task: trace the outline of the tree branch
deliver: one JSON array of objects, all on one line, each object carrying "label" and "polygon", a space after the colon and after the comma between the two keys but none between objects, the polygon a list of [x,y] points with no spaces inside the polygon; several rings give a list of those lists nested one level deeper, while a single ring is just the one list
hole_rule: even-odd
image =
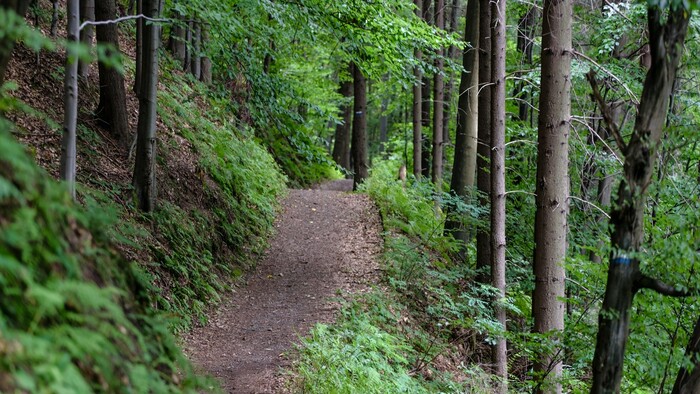
[{"label": "tree branch", "polygon": [[636,282],[636,290],[645,289],[650,289],[655,291],[660,294],[673,297],[686,297],[698,294],[697,290],[691,289],[680,290],[660,280],[641,274],[640,278]]},{"label": "tree branch", "polygon": [[592,94],[593,99],[597,102],[601,109],[601,111],[609,132],[614,138],[619,148],[624,155],[627,149],[627,147],[611,115],[609,106],[602,97],[598,88],[598,83],[595,77],[596,76],[592,69],[585,75],[591,86],[593,91]]},{"label": "tree branch", "polygon": [[85,27],[90,26],[104,25],[111,24],[115,24],[126,21],[137,19],[142,19],[153,22],[171,22],[174,20],[168,19],[156,19],[148,17],[142,14],[137,15],[133,15],[117,18],[118,19],[99,21],[85,21],[78,27],[81,32]]}]

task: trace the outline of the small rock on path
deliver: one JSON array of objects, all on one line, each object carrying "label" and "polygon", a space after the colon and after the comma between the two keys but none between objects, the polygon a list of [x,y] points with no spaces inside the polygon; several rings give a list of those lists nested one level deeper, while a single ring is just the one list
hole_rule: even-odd
[{"label": "small rock on path", "polygon": [[332,299],[341,294],[365,292],[378,276],[377,257],[381,250],[381,225],[377,209],[367,196],[344,192],[352,189],[352,181],[341,180],[320,185],[314,190],[292,190],[282,203],[283,208],[275,225],[276,231],[269,248],[256,270],[248,277],[246,285],[233,291],[210,318],[207,326],[195,329],[184,337],[185,352],[198,367],[219,380],[224,391],[228,393],[272,393],[284,391],[284,376],[280,375],[281,368],[290,365],[289,356],[294,344],[317,322],[331,322],[339,304]]}]

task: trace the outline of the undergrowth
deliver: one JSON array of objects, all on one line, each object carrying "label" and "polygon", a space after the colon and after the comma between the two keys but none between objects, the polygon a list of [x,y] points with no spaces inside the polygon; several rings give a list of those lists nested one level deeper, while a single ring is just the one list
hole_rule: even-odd
[{"label": "undergrowth", "polygon": [[0,137],[0,235],[0,392],[124,392],[167,392],[194,391],[198,385],[189,365],[180,352],[163,318],[150,307],[152,301],[147,276],[137,264],[128,262],[117,253],[109,231],[114,221],[112,213],[89,203],[83,208],[76,206],[65,189],[37,167],[7,132],[7,124],[3,124]]}]

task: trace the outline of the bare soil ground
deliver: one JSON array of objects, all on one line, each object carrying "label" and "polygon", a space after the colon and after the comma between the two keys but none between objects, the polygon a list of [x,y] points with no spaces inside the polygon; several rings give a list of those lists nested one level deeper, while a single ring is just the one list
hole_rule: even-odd
[{"label": "bare soil ground", "polygon": [[347,193],[352,187],[352,181],[343,180],[323,184],[313,190],[291,190],[289,196],[282,202],[283,208],[276,224],[276,233],[267,252],[255,271],[248,276],[246,284],[233,291],[209,319],[209,324],[194,330],[184,337],[185,352],[198,367],[219,380],[224,391],[230,393],[274,393],[284,391],[286,378],[281,370],[292,362],[294,345],[316,322],[331,322],[338,307],[337,296],[368,291],[371,283],[376,282],[378,275],[377,257],[381,250],[381,225],[378,212],[367,196]]}]

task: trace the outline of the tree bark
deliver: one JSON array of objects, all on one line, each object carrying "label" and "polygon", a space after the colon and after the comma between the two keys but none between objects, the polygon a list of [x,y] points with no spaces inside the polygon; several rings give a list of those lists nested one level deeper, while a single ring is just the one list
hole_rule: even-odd
[{"label": "tree bark", "polygon": [[[491,145],[491,66],[491,11],[490,0],[479,0],[479,66],[478,118],[477,175],[477,188],[479,192],[480,205],[485,208],[490,207],[491,181],[490,177]],[[480,226],[476,234],[477,257],[476,265],[477,271],[477,281],[484,283],[490,283],[491,251],[491,230],[486,226]],[[481,221],[490,225],[490,211],[481,216]]]},{"label": "tree bark", "polygon": [[[423,73],[422,84],[422,112],[421,116],[422,128],[424,130],[431,128],[431,111],[432,101],[431,101],[433,89],[432,88],[432,80],[429,75]],[[422,176],[427,179],[430,179],[431,173],[432,161],[431,157],[432,153],[431,140],[428,135],[424,132],[421,140],[422,162],[421,166],[422,172]],[[431,24],[433,19],[432,8],[433,0],[423,0],[422,16],[426,23]]]},{"label": "tree bark", "polygon": [[183,26],[185,22],[182,14],[175,10],[173,13],[173,18],[175,21],[171,28],[168,43],[168,49],[172,54],[174,59],[178,61],[181,65],[184,63],[186,52],[186,30]]},{"label": "tree bark", "polygon": [[686,368],[685,366],[680,368],[671,394],[695,394],[700,392],[700,318],[697,319],[693,332],[687,346],[685,353],[685,357],[690,360],[694,367],[691,369]]},{"label": "tree bark", "polygon": [[644,213],[647,190],[650,183],[656,158],[656,151],[659,145],[670,95],[688,28],[688,23],[691,11],[679,6],[671,8],[666,17],[661,16],[665,13],[657,7],[648,8],[648,25],[651,65],[646,77],[632,135],[626,145],[618,133],[616,137],[625,156],[623,175],[618,191],[616,204],[611,213],[611,253],[605,294],[599,318],[599,326],[593,363],[593,374],[592,393],[612,393],[619,392],[622,378],[624,354],[629,332],[630,310],[636,292],[641,288],[648,287],[669,294],[673,293],[642,273],[638,256],[643,238]]},{"label": "tree bark", "polygon": [[[454,82],[457,77],[450,72],[444,91],[443,128],[443,146],[447,146],[451,143],[451,139],[449,125],[452,114],[451,115],[452,105],[452,97],[454,89]],[[447,31],[452,34],[456,32],[460,11],[460,0],[452,0],[449,23],[445,22]],[[457,62],[457,47],[452,45],[446,50],[447,58],[453,61]],[[445,148],[443,148],[443,169],[446,165],[446,157]]]},{"label": "tree bark", "polygon": [[[4,84],[4,78],[15,44],[16,39],[10,29],[0,40],[0,85]],[[0,0],[0,7],[6,12],[12,11],[22,18],[24,17],[31,1],[29,0]]]},{"label": "tree bark", "polygon": [[[96,16],[95,13],[95,0],[80,0],[80,13],[81,21],[94,21]],[[81,30],[80,37],[81,43],[92,50],[93,41],[95,37],[95,26],[87,25]],[[91,64],[90,62],[80,61],[79,66],[79,77],[84,80],[88,79]]]},{"label": "tree bark", "polygon": [[58,28],[59,14],[59,4],[58,0],[52,0],[52,17],[50,31],[50,36],[52,37],[56,37]]},{"label": "tree bark", "polygon": [[191,45],[192,51],[190,69],[190,73],[194,76],[196,80],[199,80],[201,76],[201,24],[197,21],[192,21],[192,30]]},{"label": "tree bark", "polygon": [[[443,151],[443,125],[444,103],[444,82],[442,73],[444,66],[444,61],[442,57],[444,53],[444,49],[440,48],[437,52],[437,57],[435,65],[436,71],[434,76],[433,129],[432,180],[438,192],[442,191]],[[435,25],[439,30],[444,30],[444,0],[435,0],[435,17],[436,21]]]},{"label": "tree bark", "polygon": [[[345,80],[340,83],[339,92],[345,100],[343,105],[340,108],[340,115],[343,122],[336,125],[335,139],[332,156],[336,163],[343,168],[349,171],[351,169],[350,162],[350,147],[352,134],[351,130],[352,122],[353,107],[350,103],[350,98],[353,97],[353,81]],[[353,66],[350,66],[350,74],[353,75]]]},{"label": "tree bark", "polygon": [[564,261],[566,256],[569,206],[568,145],[571,103],[571,27],[572,5],[570,0],[545,0],[543,10],[541,91],[538,124],[538,145],[536,185],[535,241],[534,262],[535,287],[532,300],[532,309],[534,317],[534,332],[546,335],[553,347],[545,346],[547,350],[535,356],[534,373],[537,384],[534,393],[561,393],[562,355],[561,343],[565,314],[565,274]]},{"label": "tree bark", "polygon": [[[422,87],[421,83],[422,77],[422,73],[420,67],[415,67],[414,71],[414,75],[416,82],[413,87],[413,172],[416,179],[420,178],[422,174],[422,124]],[[422,16],[423,0],[413,0],[416,7],[415,11],[418,18]],[[419,63],[422,59],[422,51],[419,49],[414,49],[414,55]]]},{"label": "tree bark", "polygon": [[353,88],[354,92],[354,98],[352,136],[353,162],[354,166],[354,180],[353,189],[356,190],[359,185],[368,177],[369,162],[368,155],[367,123],[366,111],[367,109],[367,85],[365,77],[360,67],[354,64],[353,68],[354,84]]},{"label": "tree bark", "polygon": [[210,58],[206,55],[205,51],[210,39],[209,36],[210,26],[208,23],[204,23],[201,27],[201,44],[200,51],[202,51],[201,62],[201,70],[200,81],[206,84],[210,84],[212,81],[212,62]]},{"label": "tree bark", "polygon": [[[78,108],[78,59],[74,49],[69,48],[66,54],[66,60],[64,84],[64,118],[62,144],[60,167],[60,175],[61,179],[65,180],[70,194],[75,200],[76,160],[77,151],[76,144],[76,135]],[[77,43],[79,39],[79,0],[68,0],[67,5],[67,41]]]},{"label": "tree bark", "polygon": [[[450,191],[461,197],[467,197],[474,183],[476,166],[478,114],[477,110],[478,100],[478,59],[479,19],[479,0],[469,0],[467,6],[467,13],[464,39],[468,44],[463,53],[463,69],[461,75],[456,125],[455,151],[452,177],[450,187]],[[469,230],[463,227],[460,220],[455,220],[448,215],[448,219],[445,224],[445,230],[453,235],[456,240],[461,240],[464,246],[468,242]],[[465,258],[463,247],[459,258]]]},{"label": "tree bark", "polygon": [[[99,103],[95,112],[98,120],[104,127],[108,128],[113,136],[125,146],[128,144],[129,131],[128,118],[128,112],[126,106],[126,90],[123,75],[116,69],[99,61],[98,65],[100,86],[100,96]],[[106,56],[116,56],[119,52],[119,39],[118,28],[116,24],[101,24],[96,27],[97,42],[105,44],[110,48],[106,50]],[[101,0],[95,2],[95,18],[100,21],[110,20],[116,18],[117,12],[115,0]]]},{"label": "tree bark", "polygon": [[[143,71],[141,93],[139,100],[139,112],[136,153],[136,161],[134,171],[133,182],[139,208],[145,212],[152,212],[155,208],[157,191],[156,182],[156,152],[157,90],[159,69],[158,60],[158,51],[160,43],[160,26],[154,23],[144,24],[143,31]],[[160,0],[143,0],[143,13],[148,17],[158,19],[160,12]]]},{"label": "tree bark", "polygon": [[[142,83],[141,79],[143,74],[143,45],[144,39],[143,37],[145,24],[143,18],[136,19],[136,36],[135,75],[133,91],[137,97],[141,97],[141,91]],[[143,0],[135,0],[136,13],[140,15],[143,14]]]},{"label": "tree bark", "polygon": [[[505,172],[505,116],[506,60],[505,56],[506,46],[506,0],[497,0],[492,3],[492,66],[492,77],[491,118],[492,122],[491,141],[492,150],[491,159],[491,259],[492,286],[498,291],[498,300],[505,298],[506,283],[505,279],[506,247],[505,224],[506,215]],[[498,338],[492,349],[492,360],[494,367],[494,374],[502,379],[495,389],[495,393],[507,393],[507,347],[505,338]],[[506,331],[506,309],[495,303],[495,317]]]}]

